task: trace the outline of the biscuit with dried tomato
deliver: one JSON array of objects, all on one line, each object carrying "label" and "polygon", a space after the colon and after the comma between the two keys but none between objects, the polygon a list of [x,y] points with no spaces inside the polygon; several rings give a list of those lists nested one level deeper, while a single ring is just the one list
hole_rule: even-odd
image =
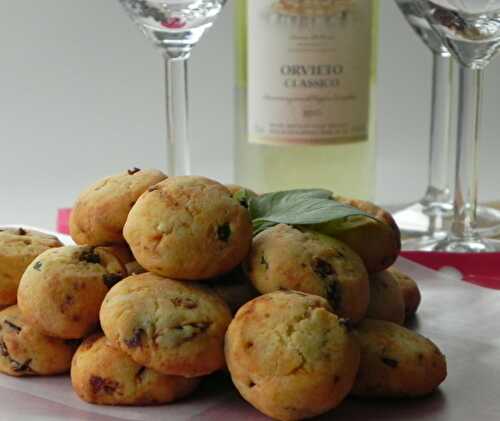
[{"label": "biscuit with dried tomato", "polygon": [[405,304],[400,286],[391,272],[388,270],[369,275],[370,283],[370,299],[366,316],[368,318],[393,322],[400,325],[404,324],[405,316]]},{"label": "biscuit with dried tomato", "polygon": [[156,405],[173,402],[189,395],[197,388],[200,380],[195,378],[191,379],[182,377],[165,375],[135,363],[129,356],[118,349],[114,348],[102,334],[95,334],[84,341],[78,349],[73,359],[71,369],[71,377],[73,388],[80,398],[90,403],[104,405],[126,405],[133,406]]},{"label": "biscuit with dried tomato", "polygon": [[102,246],[102,249],[106,250],[112,253],[121,261],[123,265],[127,265],[127,264],[132,262],[135,261],[134,257],[128,245],[113,245],[111,246]]},{"label": "biscuit with dried tomato", "polygon": [[254,287],[244,272],[243,267],[239,266],[237,268],[230,272],[212,280],[210,280],[204,283],[217,294],[227,303],[233,314],[243,305],[247,302],[255,298],[260,294]]},{"label": "biscuit with dried tomato", "polygon": [[230,271],[243,261],[249,251],[252,235],[252,226],[248,210],[232,197],[228,189],[217,182],[201,177],[184,176],[170,178],[160,183],[141,196],[131,211],[124,228],[124,235],[140,265],[149,271],[164,276],[176,279],[195,280],[209,279]]},{"label": "biscuit with dried tomato", "polygon": [[223,368],[225,364],[223,351],[224,335],[231,319],[231,313],[225,302],[216,294],[208,289],[190,282],[172,280],[148,273],[128,277],[110,290],[103,303],[100,312],[100,318],[102,329],[112,345],[122,350],[138,363],[164,374],[194,377],[206,375]]},{"label": "biscuit with dried tomato", "polygon": [[130,262],[125,265],[127,273],[129,276],[132,275],[136,275],[148,272],[136,261],[131,261],[133,262]]},{"label": "biscuit with dried tomato", "polygon": [[314,417],[337,407],[351,389],[359,364],[359,347],[343,321],[333,314],[327,301],[321,297],[293,291],[278,291],[258,297],[240,308],[227,331],[225,349],[227,363],[233,382],[245,400],[265,414],[275,419],[288,421]]},{"label": "biscuit with dried tomato", "polygon": [[18,305],[26,321],[49,336],[71,339],[81,338],[90,333],[97,327],[100,306],[106,294],[112,286],[126,276],[125,268],[118,258],[108,250],[99,247],[75,246],[67,246],[49,250],[38,256],[25,272],[20,283],[18,293]]},{"label": "biscuit with dried tomato", "polygon": [[434,343],[428,339],[416,333],[394,323],[369,319],[365,319],[356,329],[356,337],[361,349],[361,362],[352,393],[353,395],[365,397],[382,397],[386,398],[415,397],[426,395],[431,393],[443,382],[447,375],[447,367],[445,357]]},{"label": "biscuit with dried tomato", "polygon": [[0,312],[0,372],[16,377],[27,376],[45,376],[61,374],[69,371],[72,358],[77,346],[75,342],[46,336],[32,326],[26,323],[17,306],[11,306]]},{"label": "biscuit with dried tomato", "polygon": [[166,175],[157,170],[142,170],[135,168],[126,172],[102,179],[85,189],[79,196],[72,210],[69,226],[71,236],[76,243],[82,245],[94,245],[125,244],[122,231],[129,212],[139,197],[150,187],[165,179]]},{"label": "biscuit with dried tomato", "polygon": [[343,230],[331,234],[349,245],[362,259],[369,273],[374,273],[379,272],[391,266],[397,258],[401,250],[401,236],[400,231],[395,221],[390,213],[382,208],[370,202],[337,196],[334,199],[339,202],[358,209],[374,217],[377,221],[366,218],[358,218],[360,223],[351,229]]},{"label": "biscuit with dried tomato", "polygon": [[409,319],[416,313],[421,301],[421,293],[417,284],[415,280],[406,274],[395,268],[391,266],[388,270],[392,275],[400,287],[405,305],[405,311],[406,319]]},{"label": "biscuit with dried tomato", "polygon": [[0,307],[8,306],[16,303],[18,286],[23,273],[36,257],[48,249],[62,246],[62,244],[55,236],[49,235],[35,231],[21,228],[11,229],[0,229]]},{"label": "biscuit with dried tomato", "polygon": [[365,316],[369,300],[369,290],[368,275],[360,257],[342,242],[325,235],[310,231],[306,231],[282,224],[265,230],[256,236],[253,241],[251,251],[245,265],[248,276],[253,284],[259,292],[266,293],[284,289],[295,290],[317,295],[327,298],[335,313],[341,317],[350,319],[355,322],[360,320]]}]

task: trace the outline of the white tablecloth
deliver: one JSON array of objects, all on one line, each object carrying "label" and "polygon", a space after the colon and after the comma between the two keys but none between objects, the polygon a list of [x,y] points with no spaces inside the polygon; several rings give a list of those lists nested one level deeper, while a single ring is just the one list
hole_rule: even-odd
[{"label": "white tablecloth", "polygon": [[[423,294],[423,301],[413,327],[433,340],[446,353],[448,364],[448,377],[438,392],[425,399],[392,401],[370,401],[348,398],[339,408],[319,419],[336,421],[399,420],[467,421],[474,420],[489,421],[500,420],[500,292],[481,288],[445,276],[400,258],[398,265],[418,280]],[[199,420],[249,420],[254,421],[267,419],[240,398],[226,375],[219,374],[206,380],[196,395],[187,400],[167,406],[148,408],[134,408],[94,406],[84,403],[73,392],[68,377],[19,379],[0,375],[0,421],[18,418],[24,420],[161,420],[176,421]]]}]

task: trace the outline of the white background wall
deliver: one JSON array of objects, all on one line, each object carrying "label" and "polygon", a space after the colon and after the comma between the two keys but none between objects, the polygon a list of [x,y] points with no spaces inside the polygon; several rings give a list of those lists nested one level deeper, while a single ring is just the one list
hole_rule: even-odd
[{"label": "white background wall", "polygon": [[[134,165],[145,167],[162,167],[164,159],[163,69],[160,56],[129,21],[115,0],[0,0],[0,223],[24,223],[53,228],[56,207],[70,206],[80,189],[97,179]],[[430,54],[414,37],[391,0],[382,0],[379,66],[377,198],[382,203],[401,203],[415,199],[422,193],[426,182],[429,120]],[[224,14],[193,54],[191,70],[191,110],[195,168],[205,175],[228,181],[232,179],[233,95],[233,0],[229,0]],[[497,138],[500,131],[500,64],[497,60],[489,67],[487,76],[481,164],[481,198],[485,200],[500,199],[498,158],[500,154],[500,143]]]}]

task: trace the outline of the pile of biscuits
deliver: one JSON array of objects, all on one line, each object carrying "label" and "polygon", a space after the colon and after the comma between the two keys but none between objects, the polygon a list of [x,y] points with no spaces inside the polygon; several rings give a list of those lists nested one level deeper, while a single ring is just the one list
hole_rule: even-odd
[{"label": "pile of biscuits", "polygon": [[24,229],[0,231],[0,306],[9,306],[0,312],[0,372],[15,376],[55,375],[70,371],[74,391],[87,402],[106,405],[149,405],[173,402],[194,392],[203,377],[227,368],[241,396],[264,414],[279,420],[297,420],[320,415],[338,406],[348,395],[386,398],[422,396],[433,392],[446,376],[446,360],[437,347],[429,340],[401,326],[417,312],[421,295],[414,280],[391,267],[400,250],[399,230],[389,214],[371,203],[340,198],[335,199],[368,212],[385,224],[392,240],[379,246],[369,230],[342,232],[335,236],[322,234],[303,226],[275,225],[253,237],[252,223],[246,202],[239,199],[242,187],[224,185],[203,177],[168,177],[159,171],[134,169],[103,179],[80,194],[70,219],[70,233],[77,246],[64,246],[55,238]]}]

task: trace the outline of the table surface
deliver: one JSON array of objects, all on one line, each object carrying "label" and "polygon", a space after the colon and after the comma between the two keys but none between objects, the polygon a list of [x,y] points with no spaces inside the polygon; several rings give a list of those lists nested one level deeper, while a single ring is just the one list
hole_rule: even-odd
[{"label": "table surface", "polygon": [[[456,421],[482,420],[491,421],[500,419],[499,381],[500,375],[500,339],[498,324],[500,316],[500,293],[449,278],[400,258],[398,266],[417,279],[422,290],[423,302],[412,327],[432,339],[446,353],[448,365],[448,377],[436,394],[422,399],[393,401],[348,399],[336,410],[318,419],[327,421],[335,414],[335,420],[416,420],[427,419],[435,421],[451,420]],[[169,421],[237,419],[263,421],[267,419],[240,398],[225,375],[217,375],[205,381],[200,391],[192,398],[174,405],[152,408],[114,408],[88,405],[77,398],[71,388],[68,377],[21,379],[0,376],[0,420],[10,420],[18,416],[25,420],[110,420],[119,419],[142,420],[168,419]]]}]

